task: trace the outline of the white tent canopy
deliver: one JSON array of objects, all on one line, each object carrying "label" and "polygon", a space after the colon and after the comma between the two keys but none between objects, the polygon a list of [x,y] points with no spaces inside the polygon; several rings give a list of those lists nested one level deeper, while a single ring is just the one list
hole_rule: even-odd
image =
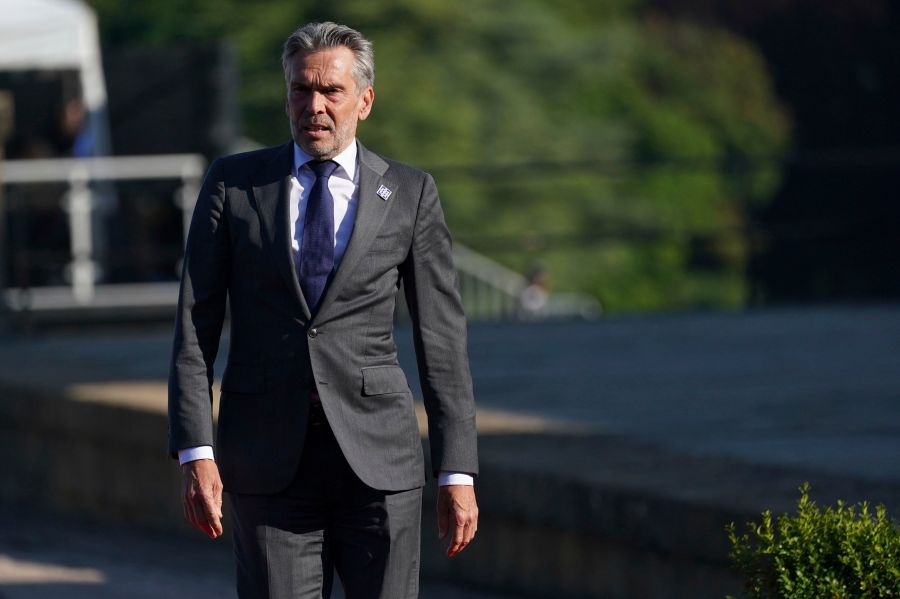
[{"label": "white tent canopy", "polygon": [[88,111],[94,112],[105,108],[106,94],[95,15],[89,7],[77,0],[0,0],[0,70],[74,69],[79,73],[84,104]]},{"label": "white tent canopy", "polygon": [[77,71],[81,85],[82,100],[88,115],[87,127],[93,140],[92,153],[96,155],[108,154],[109,142],[106,112],[107,97],[95,13],[81,0],[0,0],[0,71],[70,69]]}]

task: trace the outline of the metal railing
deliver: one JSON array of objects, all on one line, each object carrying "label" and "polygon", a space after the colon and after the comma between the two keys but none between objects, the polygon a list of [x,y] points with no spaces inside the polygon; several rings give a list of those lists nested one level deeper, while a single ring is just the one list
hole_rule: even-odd
[{"label": "metal railing", "polygon": [[[181,181],[173,199],[183,214],[183,228],[186,235],[190,217],[205,171],[205,159],[197,154],[174,154],[74,159],[7,160],[0,163],[0,183],[5,186],[56,183],[68,184],[63,199],[63,208],[67,214],[70,259],[69,264],[70,286],[21,286],[3,289],[6,307],[15,311],[34,310],[53,310],[82,307],[106,307],[110,305],[127,306],[147,301],[158,304],[158,293],[146,288],[155,285],[98,285],[96,256],[94,250],[94,215],[99,196],[91,183],[104,182],[170,180]],[[5,214],[6,207],[0,206]]]},{"label": "metal railing", "polygon": [[[180,181],[173,198],[181,213],[184,239],[187,234],[194,205],[204,176],[205,162],[202,156],[189,154],[100,158],[17,160],[0,162],[0,184],[7,187],[33,184],[62,183],[67,185],[62,204],[66,212],[69,237],[69,286],[12,286],[2,289],[6,308],[16,312],[47,310],[129,308],[156,308],[175,305],[177,282],[99,284],[94,242],[95,236],[95,213],[98,203],[97,182],[172,180]],[[530,283],[522,275],[464,246],[455,244],[454,259],[459,272],[461,294],[467,313],[474,319],[492,320],[560,316],[592,317],[600,314],[599,304],[591,298],[580,295],[552,294],[539,312],[523,309],[522,296]],[[0,214],[6,213],[6,207],[0,204]]]},{"label": "metal railing", "polygon": [[[602,312],[600,303],[592,297],[577,293],[549,293],[539,287],[532,289],[532,283],[524,276],[465,246],[454,244],[454,260],[459,274],[460,290],[466,313],[471,319],[492,320],[531,320],[545,318],[597,318]],[[532,291],[540,296],[539,302],[528,301],[529,295]]]}]

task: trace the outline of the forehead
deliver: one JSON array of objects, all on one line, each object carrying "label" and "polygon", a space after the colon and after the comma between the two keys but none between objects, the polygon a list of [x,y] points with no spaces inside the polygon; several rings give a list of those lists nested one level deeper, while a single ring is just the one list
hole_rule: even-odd
[{"label": "forehead", "polygon": [[302,80],[314,82],[342,82],[352,79],[355,62],[355,56],[349,48],[340,45],[340,47],[323,49],[312,52],[299,52],[292,57],[287,66],[288,80]]}]

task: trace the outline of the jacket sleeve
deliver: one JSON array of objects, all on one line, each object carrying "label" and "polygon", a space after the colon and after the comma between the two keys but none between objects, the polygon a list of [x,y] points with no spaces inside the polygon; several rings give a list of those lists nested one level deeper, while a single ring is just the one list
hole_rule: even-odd
[{"label": "jacket sleeve", "polygon": [[212,414],[212,395],[213,367],[217,353],[225,314],[230,262],[230,251],[225,202],[225,190],[223,161],[217,160],[211,165],[200,191],[191,222],[185,252],[175,326],[174,341],[170,366],[168,403],[169,425],[169,452],[174,457],[179,449],[195,446],[213,445]]},{"label": "jacket sleeve", "polygon": [[427,415],[432,468],[434,472],[449,471],[477,474],[478,464],[473,389],[468,361],[466,322],[459,292],[457,275],[452,256],[451,238],[444,219],[435,183],[430,175],[425,175],[418,208],[410,253],[400,269],[412,324],[414,343],[424,403]]}]

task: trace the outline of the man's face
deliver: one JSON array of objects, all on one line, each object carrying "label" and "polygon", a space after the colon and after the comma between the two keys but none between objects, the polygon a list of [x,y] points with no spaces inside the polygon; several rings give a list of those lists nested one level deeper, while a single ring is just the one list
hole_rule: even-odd
[{"label": "man's face", "polygon": [[358,90],[353,74],[355,57],[348,47],[335,47],[308,53],[296,53],[287,66],[287,109],[293,138],[303,151],[319,160],[331,159],[342,151],[354,140],[358,121],[368,117],[374,98],[374,91],[371,86]]}]

